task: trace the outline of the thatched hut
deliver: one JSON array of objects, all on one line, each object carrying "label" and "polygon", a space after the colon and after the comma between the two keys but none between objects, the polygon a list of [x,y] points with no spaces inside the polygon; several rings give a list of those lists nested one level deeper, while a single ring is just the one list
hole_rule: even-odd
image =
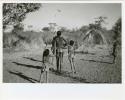
[{"label": "thatched hut", "polygon": [[107,40],[102,32],[99,30],[92,29],[92,30],[87,31],[84,37],[83,38],[83,44],[82,42],[83,45],[78,48],[78,51],[81,51],[89,53],[95,53],[93,54],[97,53],[95,54],[109,55],[110,54],[110,50]]},{"label": "thatched hut", "polygon": [[107,45],[107,41],[105,37],[102,33],[101,31],[97,30],[89,30],[86,34],[84,38],[83,37],[83,41],[84,45],[90,46],[94,46],[93,47],[97,45]]}]

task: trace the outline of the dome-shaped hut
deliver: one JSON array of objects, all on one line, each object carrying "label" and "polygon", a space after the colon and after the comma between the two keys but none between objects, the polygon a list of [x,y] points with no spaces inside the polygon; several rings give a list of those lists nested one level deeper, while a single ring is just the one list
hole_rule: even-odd
[{"label": "dome-shaped hut", "polygon": [[86,34],[83,39],[83,44],[87,46],[93,46],[94,47],[98,45],[104,45],[102,46],[107,45],[107,41],[105,37],[102,33],[101,31],[97,30],[89,30]]},{"label": "dome-shaped hut", "polygon": [[107,40],[103,34],[102,31],[93,29],[88,31],[87,31],[84,37],[83,36],[83,41],[82,46],[79,47],[77,51],[81,51],[89,53],[91,53],[95,54],[96,52],[96,54],[109,55],[109,53],[110,55],[109,48]]}]

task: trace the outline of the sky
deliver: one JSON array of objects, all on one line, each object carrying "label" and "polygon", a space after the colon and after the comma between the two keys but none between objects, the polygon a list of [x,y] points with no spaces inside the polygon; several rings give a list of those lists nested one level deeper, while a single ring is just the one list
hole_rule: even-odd
[{"label": "sky", "polygon": [[60,26],[67,27],[68,29],[77,28],[78,28],[84,25],[88,25],[90,23],[94,22],[95,19],[93,19],[100,16],[104,16],[107,17],[106,22],[103,26],[107,28],[107,29],[111,29],[114,24],[117,20],[117,19],[121,17],[121,4],[117,3],[83,3],[64,3],[44,3],[41,8],[37,11],[27,14],[26,18],[23,22],[23,23],[25,26],[25,30],[27,30],[27,26],[31,25],[33,26],[32,29],[35,30],[40,30],[44,27],[49,26],[48,23],[55,23]]}]

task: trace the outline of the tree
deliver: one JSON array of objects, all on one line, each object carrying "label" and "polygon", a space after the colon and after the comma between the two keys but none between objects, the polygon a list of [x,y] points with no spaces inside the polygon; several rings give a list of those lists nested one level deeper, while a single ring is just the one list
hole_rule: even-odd
[{"label": "tree", "polygon": [[96,18],[95,19],[94,23],[89,24],[89,28],[91,29],[95,28],[93,29],[102,29],[102,24],[106,24],[106,21],[104,21],[108,18],[106,17],[100,16]]},{"label": "tree", "polygon": [[121,28],[122,30],[121,22],[121,18],[119,18],[116,22],[112,29],[112,31],[116,34],[114,36],[114,40],[115,40],[120,43],[121,43]]},{"label": "tree", "polygon": [[55,23],[48,23],[49,25],[50,31],[54,33],[57,26],[57,24]]},{"label": "tree", "polygon": [[107,23],[104,21],[108,18],[106,17],[100,16],[94,19],[97,19],[95,21],[95,25],[98,27],[96,28],[101,28],[103,23]]},{"label": "tree", "polygon": [[80,36],[85,35],[86,31],[87,32],[89,28],[88,26],[83,26],[79,29],[81,32]]},{"label": "tree", "polygon": [[33,12],[37,10],[41,7],[41,4],[37,3],[4,3],[3,6],[3,29],[6,29],[7,25],[11,25],[15,26],[20,24],[20,22],[22,22],[25,18],[27,13]]},{"label": "tree", "polygon": [[[116,22],[112,29],[113,33],[114,31],[114,36],[113,49],[112,56],[113,54],[114,58],[113,62],[115,62],[116,57],[118,56],[118,52],[121,52],[121,31],[122,27],[121,22],[121,18],[119,18]],[[119,47],[119,48],[118,49],[118,47]]]},{"label": "tree", "polygon": [[19,32],[20,32],[24,30],[24,25],[22,23],[18,23],[20,24],[17,24],[14,26],[13,27],[12,33],[17,34]]},{"label": "tree", "polygon": [[44,27],[43,26],[42,31],[50,31],[50,28],[48,27]]},{"label": "tree", "polygon": [[69,32],[69,28],[68,30],[67,28],[62,26],[62,28],[61,26],[59,30],[62,32]]}]

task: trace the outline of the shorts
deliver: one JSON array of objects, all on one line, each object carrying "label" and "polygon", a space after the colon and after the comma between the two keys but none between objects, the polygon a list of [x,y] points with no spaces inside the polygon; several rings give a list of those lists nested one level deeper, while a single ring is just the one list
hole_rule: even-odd
[{"label": "shorts", "polygon": [[62,56],[64,52],[63,53],[63,49],[57,49],[56,52],[56,57],[61,57]]}]

